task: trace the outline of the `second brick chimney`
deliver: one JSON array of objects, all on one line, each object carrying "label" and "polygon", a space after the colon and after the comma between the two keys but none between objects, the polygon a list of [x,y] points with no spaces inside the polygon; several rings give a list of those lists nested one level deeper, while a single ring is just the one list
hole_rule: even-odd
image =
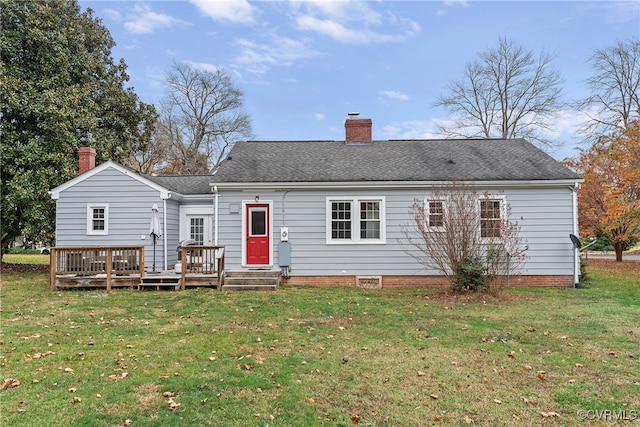
[{"label": "second brick chimney", "polygon": [[367,118],[359,118],[359,113],[348,113],[348,117],[345,122],[345,129],[346,133],[345,140],[346,144],[353,144],[372,143],[372,120]]},{"label": "second brick chimney", "polygon": [[95,167],[96,149],[89,147],[81,147],[78,149],[79,161],[79,175],[80,175],[94,168]]}]

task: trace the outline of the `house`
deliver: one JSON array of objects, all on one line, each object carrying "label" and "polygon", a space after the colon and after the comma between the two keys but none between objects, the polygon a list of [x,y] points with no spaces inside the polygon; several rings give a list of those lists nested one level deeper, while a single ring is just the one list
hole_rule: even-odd
[{"label": "house", "polygon": [[522,237],[528,244],[522,275],[512,282],[527,285],[571,286],[578,281],[579,257],[568,235],[577,233],[577,212],[576,191],[581,180],[575,173],[523,139],[409,140],[372,140],[372,120],[351,113],[345,122],[345,141],[245,141],[235,145],[214,176],[151,176],[143,175],[110,161],[95,167],[90,162],[81,175],[50,192],[57,204],[56,229],[58,246],[90,244],[145,244],[145,265],[151,265],[151,244],[148,234],[151,206],[157,204],[162,220],[163,235],[157,245],[163,269],[171,269],[179,259],[175,249],[181,240],[193,239],[200,243],[225,246],[226,266],[232,269],[282,269],[284,284],[354,285],[361,278],[380,278],[382,286],[443,284],[436,271],[428,271],[403,250],[401,227],[410,221],[409,209],[416,197],[428,200],[435,187],[455,179],[470,183],[479,194],[490,194],[497,207],[509,203],[511,217],[520,223]]}]

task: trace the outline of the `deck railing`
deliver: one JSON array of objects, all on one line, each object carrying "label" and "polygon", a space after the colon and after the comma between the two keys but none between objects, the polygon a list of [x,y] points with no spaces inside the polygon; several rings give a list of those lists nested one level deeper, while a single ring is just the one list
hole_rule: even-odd
[{"label": "deck railing", "polygon": [[215,275],[218,282],[218,289],[221,289],[221,286],[224,272],[225,252],[224,246],[183,246],[181,249],[181,264],[182,268],[181,273],[182,274],[181,283],[182,289],[184,289],[187,275],[195,274],[198,275]]},{"label": "deck railing", "polygon": [[55,291],[55,277],[61,275],[90,276],[105,275],[107,290],[111,289],[111,275],[144,274],[144,246],[115,246],[111,247],[99,246],[83,246],[81,247],[57,247],[51,248],[50,279],[51,289]]}]

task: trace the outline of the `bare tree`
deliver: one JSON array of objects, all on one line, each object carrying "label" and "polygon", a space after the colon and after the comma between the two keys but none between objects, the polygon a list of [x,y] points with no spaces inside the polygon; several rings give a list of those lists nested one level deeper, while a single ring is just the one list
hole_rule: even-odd
[{"label": "bare tree", "polygon": [[531,51],[525,51],[523,47],[508,39],[501,38],[497,48],[480,53],[477,59],[467,64],[462,78],[448,83],[446,93],[438,98],[435,105],[446,107],[454,120],[453,126],[441,125],[440,130],[449,137],[476,137],[525,138],[545,146],[555,145],[546,135],[546,131],[552,127],[554,116],[561,107],[560,99],[562,78],[558,72],[552,68],[552,57],[546,53],[542,53],[536,58]]},{"label": "bare tree", "polygon": [[592,135],[594,139],[607,134],[623,134],[629,127],[632,120],[640,115],[640,40],[636,38],[625,42],[620,41],[615,45],[605,49],[598,49],[590,58],[593,74],[586,82],[593,93],[578,103],[577,108],[589,116],[589,121],[582,131],[587,135]]},{"label": "bare tree", "polygon": [[508,277],[518,272],[524,259],[519,223],[508,220],[509,208],[504,199],[492,197],[487,194],[480,195],[466,184],[453,182],[434,190],[428,199],[416,199],[409,211],[411,222],[401,227],[406,242],[405,251],[428,269],[434,269],[445,276],[454,290],[487,290],[495,292]]},{"label": "bare tree", "polygon": [[252,129],[250,116],[243,111],[243,92],[234,85],[230,75],[222,68],[210,69],[201,68],[191,64],[175,62],[167,76],[168,95],[161,105],[161,125],[172,143],[171,156],[167,159],[170,164],[182,163],[189,174],[205,174],[214,172],[236,141],[252,138]]},{"label": "bare tree", "polygon": [[171,156],[172,143],[167,129],[161,122],[157,121],[149,143],[141,150],[134,153],[122,163],[126,166],[143,173],[148,174],[157,173],[162,169],[166,167],[167,161]]}]

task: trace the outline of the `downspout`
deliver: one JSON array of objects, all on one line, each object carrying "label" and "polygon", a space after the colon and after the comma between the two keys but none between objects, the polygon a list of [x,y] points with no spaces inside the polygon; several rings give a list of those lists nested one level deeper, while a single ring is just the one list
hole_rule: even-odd
[{"label": "downspout", "polygon": [[171,196],[171,192],[161,192],[161,198],[163,201],[163,270],[167,270],[168,262],[168,258],[167,245],[168,241],[167,232],[167,201]]},{"label": "downspout", "polygon": [[219,195],[217,186],[213,186],[214,200],[213,198],[214,206],[214,245],[218,247],[218,209]]},{"label": "downspout", "polygon": [[167,202],[166,197],[163,201],[163,257],[163,271],[167,269],[168,262],[167,245]]},{"label": "downspout", "polygon": [[[578,225],[578,207],[577,192],[579,188],[579,183],[575,182],[574,187],[570,187],[572,194],[573,233],[575,236],[579,236]],[[574,247],[574,284],[574,288],[578,287],[579,283],[580,271],[580,248]]]}]

